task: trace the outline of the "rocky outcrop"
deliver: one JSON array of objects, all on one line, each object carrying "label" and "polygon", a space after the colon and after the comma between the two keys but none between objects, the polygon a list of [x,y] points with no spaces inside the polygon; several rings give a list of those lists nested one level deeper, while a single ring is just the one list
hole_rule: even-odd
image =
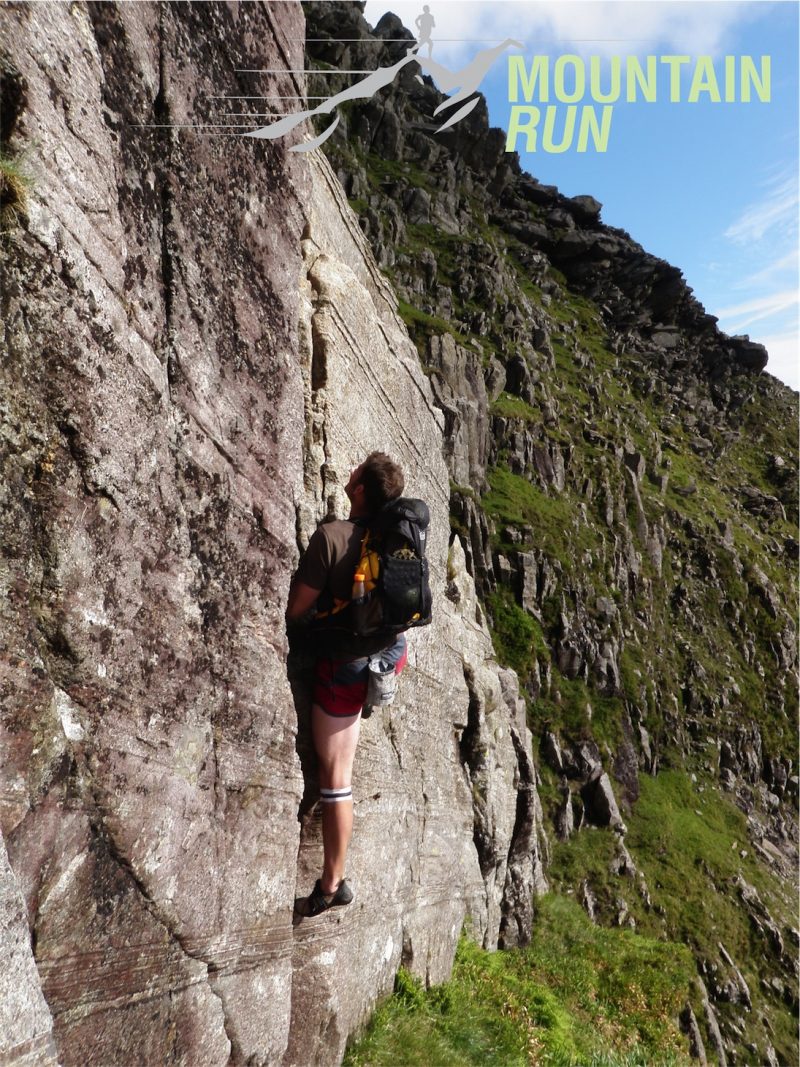
[{"label": "rocky outcrop", "polygon": [[[543,883],[537,850],[537,797],[530,741],[512,675],[499,671],[468,577],[447,574],[448,487],[440,411],[384,279],[327,163],[275,146],[180,132],[182,123],[213,122],[211,98],[243,88],[233,64],[274,69],[261,91],[303,92],[292,71],[302,66],[300,5],[124,5],[18,6],[4,14],[4,70],[13,70],[15,115],[4,122],[13,149],[39,144],[26,216],[8,237],[4,258],[2,657],[2,831],[10,860],[0,868],[4,947],[15,992],[0,1048],[5,1057],[98,1062],[333,1063],[402,963],[430,983],[447,977],[464,919],[485,945],[524,943],[530,932],[533,887]],[[429,501],[434,518],[429,550],[437,605],[436,625],[415,635],[399,702],[365,721],[356,769],[356,827],[350,875],[358,897],[347,911],[293,926],[291,903],[314,883],[321,851],[303,669],[287,678],[283,614],[291,571],[317,520],[341,507],[348,470],[372,447],[386,448],[404,464],[409,489]]]},{"label": "rocky outcrop", "polygon": [[485,487],[485,475],[489,445],[488,404],[482,364],[482,354],[479,347],[471,349],[458,345],[450,334],[429,338],[426,364],[432,371],[430,379],[437,406],[445,416],[445,458],[451,478],[458,484],[479,490]]},{"label": "rocky outcrop", "polygon": [[[462,653],[465,679],[469,694],[468,721],[461,737],[460,752],[473,795],[473,837],[487,891],[487,932],[484,938],[485,947],[516,947],[529,943],[534,895],[547,890],[538,838],[542,828],[525,703],[520,697],[515,672],[496,668],[492,647],[459,538],[454,539],[449,555],[447,598],[456,605],[463,620]],[[513,809],[508,803],[508,797],[517,797]]]}]

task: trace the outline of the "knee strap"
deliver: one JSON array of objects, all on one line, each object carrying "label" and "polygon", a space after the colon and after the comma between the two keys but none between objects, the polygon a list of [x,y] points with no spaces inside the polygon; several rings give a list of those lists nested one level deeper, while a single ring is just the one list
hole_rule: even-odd
[{"label": "knee strap", "polygon": [[350,786],[337,789],[329,789],[321,788],[320,793],[321,803],[334,803],[342,801],[348,801],[352,800],[352,790]]}]

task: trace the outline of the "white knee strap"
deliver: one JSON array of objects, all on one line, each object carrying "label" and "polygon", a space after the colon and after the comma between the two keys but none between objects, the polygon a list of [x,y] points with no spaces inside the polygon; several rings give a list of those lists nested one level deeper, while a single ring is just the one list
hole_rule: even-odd
[{"label": "white knee strap", "polygon": [[351,786],[337,789],[330,789],[320,788],[321,803],[333,803],[352,800],[352,791]]}]

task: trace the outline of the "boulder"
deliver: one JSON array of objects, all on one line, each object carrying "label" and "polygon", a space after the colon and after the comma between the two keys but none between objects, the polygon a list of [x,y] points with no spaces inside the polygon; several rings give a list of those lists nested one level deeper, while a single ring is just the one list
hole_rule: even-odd
[{"label": "boulder", "polygon": [[576,221],[582,225],[599,222],[599,217],[603,205],[595,198],[589,195],[578,195],[567,199],[565,202],[566,209],[571,212]]},{"label": "boulder", "polygon": [[764,345],[750,341],[748,336],[730,338],[730,353],[734,361],[744,369],[758,373],[764,370],[768,362],[768,353]]},{"label": "boulder", "polygon": [[590,823],[597,826],[607,826],[624,831],[624,824],[620,814],[608,774],[602,771],[595,774],[581,789],[581,795],[583,799],[587,818]]}]

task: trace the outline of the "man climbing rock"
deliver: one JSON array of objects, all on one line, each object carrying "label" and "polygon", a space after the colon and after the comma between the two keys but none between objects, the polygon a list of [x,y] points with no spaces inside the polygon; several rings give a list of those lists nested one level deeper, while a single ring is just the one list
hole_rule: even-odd
[{"label": "man climbing rock", "polygon": [[[310,895],[295,906],[300,915],[315,916],[331,907],[349,904],[354,895],[344,878],[346,858],[353,828],[352,769],[369,679],[369,656],[380,652],[382,661],[400,673],[406,661],[406,640],[402,634],[359,636],[337,622],[336,605],[351,604],[365,530],[387,503],[400,497],[405,485],[401,468],[382,452],[373,452],[352,472],[345,488],[351,506],[348,520],[323,523],[312,536],[291,586],[286,615],[289,626],[306,623],[316,657],[312,703],[312,739],[319,763],[320,800],[322,804],[323,870]],[[314,622],[315,613],[325,618]]]}]

